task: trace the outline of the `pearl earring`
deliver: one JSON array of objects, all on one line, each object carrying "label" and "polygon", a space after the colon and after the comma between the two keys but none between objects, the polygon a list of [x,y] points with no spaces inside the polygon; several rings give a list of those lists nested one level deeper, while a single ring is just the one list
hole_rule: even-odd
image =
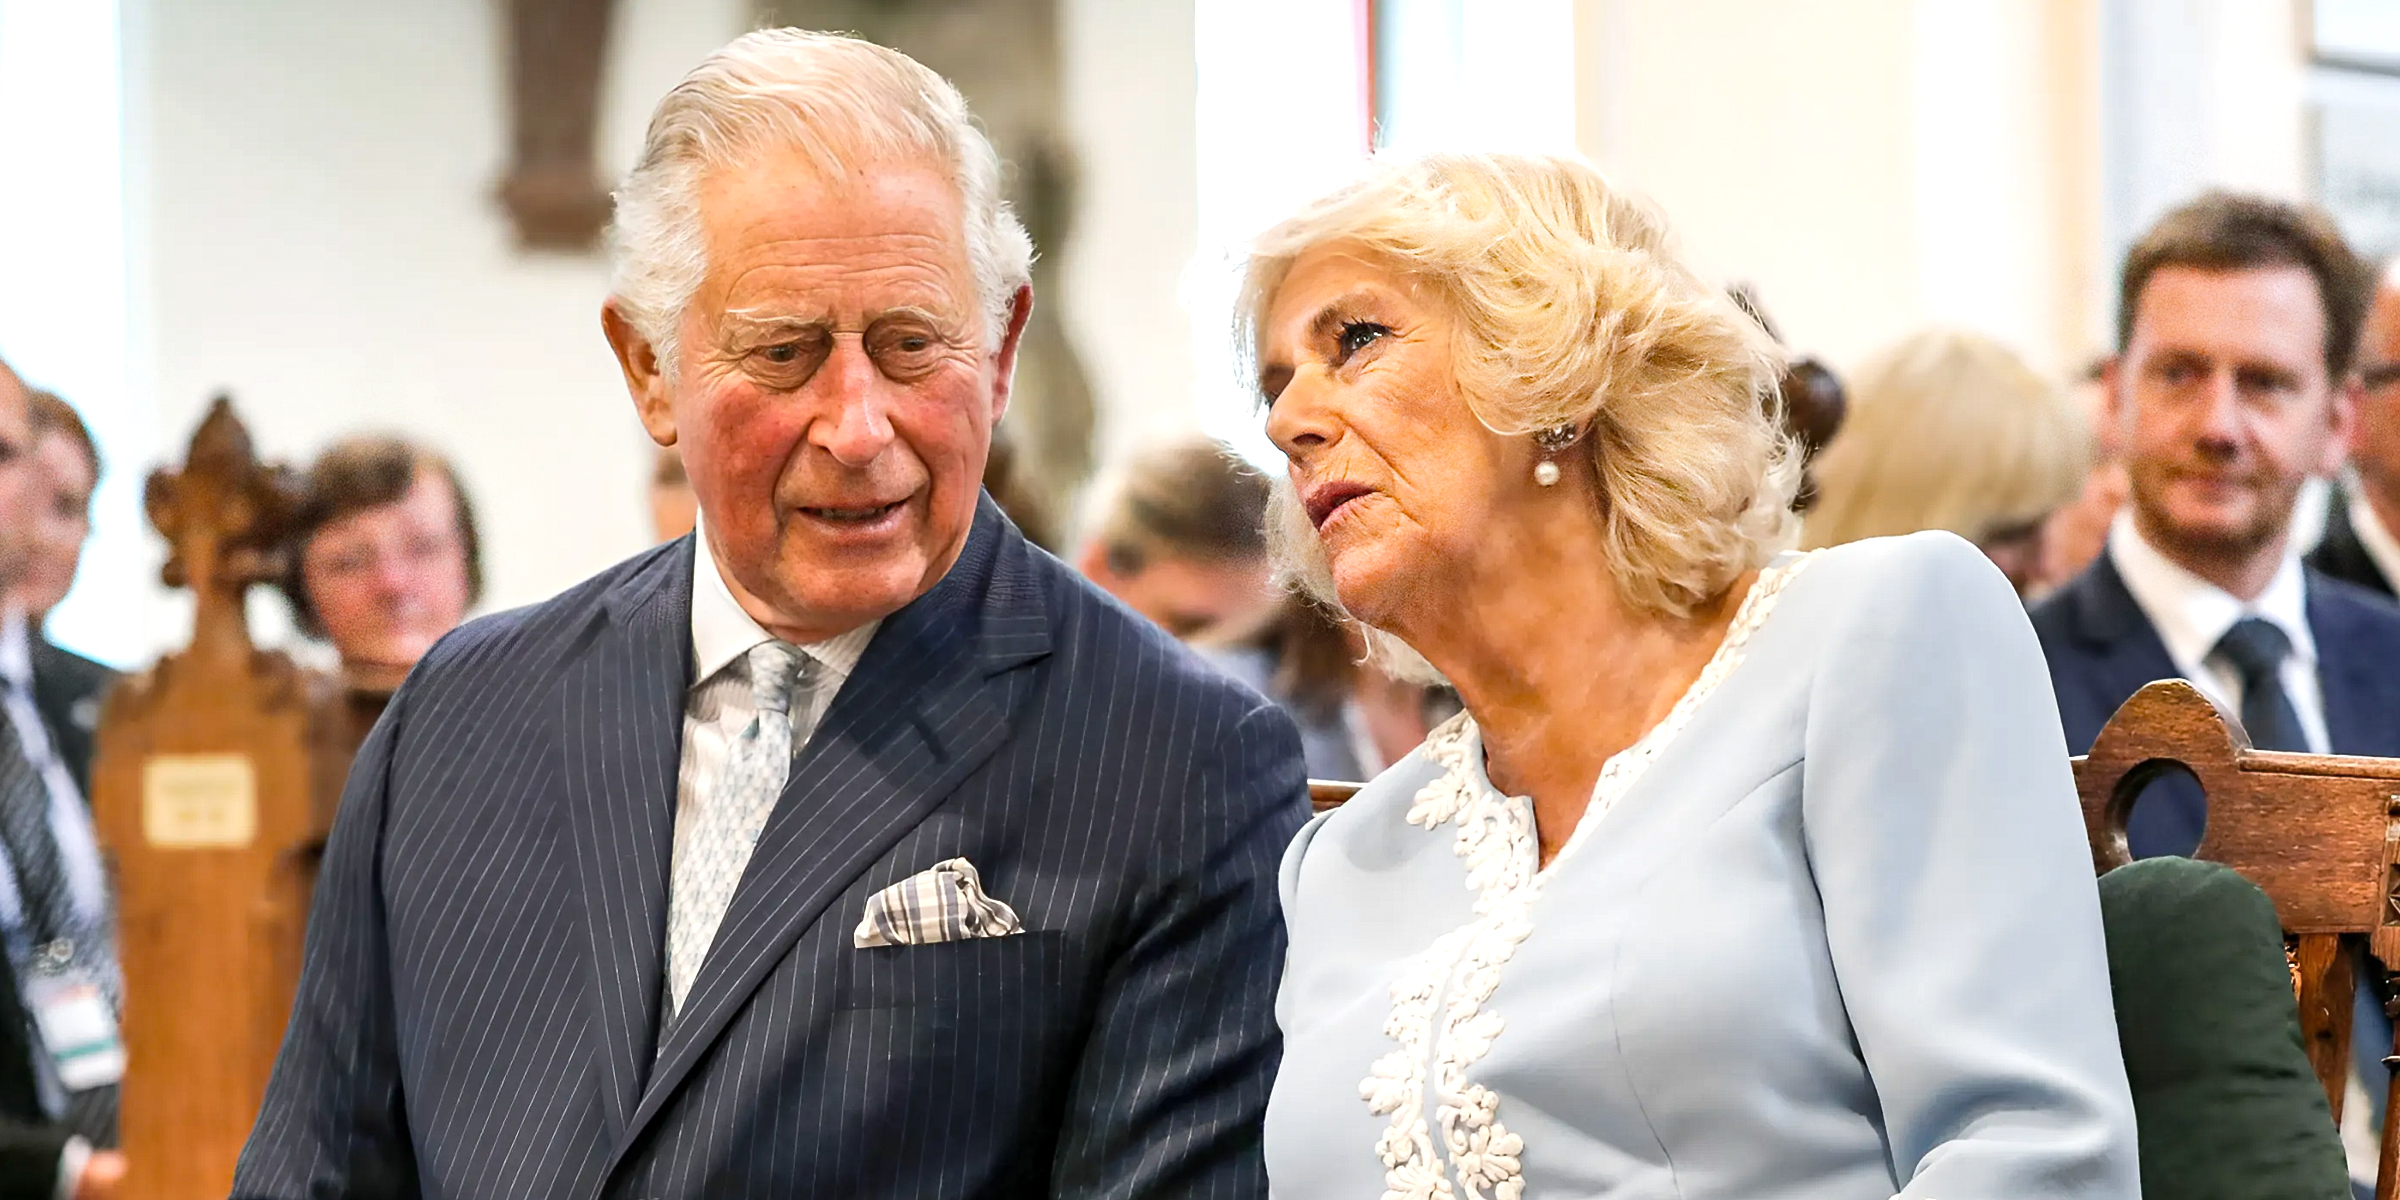
[{"label": "pearl earring", "polygon": [[1580,437],[1580,430],[1572,425],[1563,425],[1552,428],[1536,431],[1532,438],[1545,457],[1534,466],[1533,477],[1538,486],[1547,488],[1556,485],[1562,477],[1561,470],[1554,457],[1573,444]]}]

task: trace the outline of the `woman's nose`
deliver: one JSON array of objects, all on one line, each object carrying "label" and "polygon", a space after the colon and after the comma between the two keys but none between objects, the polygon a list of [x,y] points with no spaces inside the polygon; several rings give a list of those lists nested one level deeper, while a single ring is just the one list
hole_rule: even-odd
[{"label": "woman's nose", "polygon": [[1266,431],[1271,441],[1290,459],[1297,461],[1334,439],[1337,425],[1329,401],[1327,381],[1319,370],[1305,366],[1293,375],[1270,405],[1267,416]]}]

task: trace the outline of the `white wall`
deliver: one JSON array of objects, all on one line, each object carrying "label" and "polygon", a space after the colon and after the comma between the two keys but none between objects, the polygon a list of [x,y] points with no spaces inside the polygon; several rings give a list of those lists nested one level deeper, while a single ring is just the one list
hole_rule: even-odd
[{"label": "white wall", "polygon": [[1661,204],[1698,259],[1721,277],[1752,281],[1797,346],[1846,364],[1926,323],[1966,324],[2001,336],[2045,369],[2065,370],[2087,350],[2081,331],[2088,298],[2095,145],[2082,131],[2094,120],[2089,0],[1821,0],[1801,6],[1739,0],[1579,0],[1585,152]]},{"label": "white wall", "polygon": [[1179,282],[1198,245],[1198,163],[1195,147],[1194,0],[1061,0],[1064,94],[1080,179],[1071,239],[1063,249],[1064,321],[1090,376],[1100,423],[1095,442],[1101,462],[1119,458],[1134,447],[1195,426],[1200,421],[1188,316],[1179,296]]},{"label": "white wall", "polygon": [[119,630],[138,631],[156,573],[137,500],[151,422],[129,400],[128,317],[118,13],[111,3],[61,3],[56,0],[0,0],[0,163],[34,165],[9,175],[0,189],[0,353],[24,377],[79,403],[97,439],[111,450],[112,468],[101,480],[91,562],[50,629],[71,644],[115,644]]}]

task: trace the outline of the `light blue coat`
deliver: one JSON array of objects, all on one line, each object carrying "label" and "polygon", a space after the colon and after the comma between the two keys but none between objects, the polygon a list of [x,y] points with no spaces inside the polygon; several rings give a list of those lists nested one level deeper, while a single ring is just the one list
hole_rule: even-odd
[{"label": "light blue coat", "polygon": [[2139,1196],[2134,1117],[2115,1032],[2096,888],[2044,659],[2009,584],[1968,544],[1947,534],[1921,534],[1780,559],[1765,576],[1700,681],[1659,729],[1609,764],[1582,825],[1550,868],[1538,871],[1529,804],[1491,789],[1472,722],[1463,717],[1301,834],[1286,855],[1280,886],[1291,939],[1277,1013],[1287,1040],[1264,1135],[1272,1188],[1284,1200],[1393,1196],[1739,1200],[2114,1200]]}]

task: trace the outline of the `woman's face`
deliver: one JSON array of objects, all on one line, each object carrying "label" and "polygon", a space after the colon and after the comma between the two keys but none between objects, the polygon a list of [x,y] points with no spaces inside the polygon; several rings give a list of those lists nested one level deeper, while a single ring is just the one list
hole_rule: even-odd
[{"label": "woman's face", "polygon": [[1532,489],[1530,439],[1498,437],[1473,417],[1456,382],[1452,353],[1454,324],[1443,304],[1419,286],[1337,243],[1303,252],[1269,302],[1260,333],[1260,387],[1269,406],[1266,431],[1287,457],[1290,481],[1325,553],[1340,600],[1353,615],[1380,628],[1402,628],[1412,607],[1449,593],[1500,531],[1492,516],[1515,489]]},{"label": "woman's face", "polygon": [[320,624],[346,664],[398,668],[410,667],[436,640],[463,620],[469,592],[466,552],[455,499],[446,480],[436,473],[419,471],[409,491],[395,502],[351,513],[328,523],[309,539],[302,553],[303,581]]}]

